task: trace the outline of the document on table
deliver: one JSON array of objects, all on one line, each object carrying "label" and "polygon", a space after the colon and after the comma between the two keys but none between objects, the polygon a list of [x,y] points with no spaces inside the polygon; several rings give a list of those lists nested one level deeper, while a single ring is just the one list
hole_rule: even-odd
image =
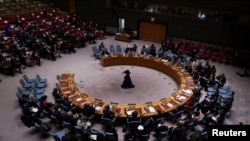
[{"label": "document on table", "polygon": [[148,107],[148,108],[150,112],[155,112],[155,108],[151,106]]},{"label": "document on table", "polygon": [[96,110],[100,110],[102,108],[100,106],[96,106],[95,109]]},{"label": "document on table", "polygon": [[128,110],[126,111],[127,115],[131,115],[133,111],[136,111],[134,110]]},{"label": "document on table", "polygon": [[172,107],[174,106],[170,103],[167,103],[167,106]]},{"label": "document on table", "polygon": [[77,98],[76,101],[78,102],[82,100],[82,98]]},{"label": "document on table", "polygon": [[184,89],[186,90],[182,90],[182,92],[189,94],[192,94],[192,90],[188,89]]}]

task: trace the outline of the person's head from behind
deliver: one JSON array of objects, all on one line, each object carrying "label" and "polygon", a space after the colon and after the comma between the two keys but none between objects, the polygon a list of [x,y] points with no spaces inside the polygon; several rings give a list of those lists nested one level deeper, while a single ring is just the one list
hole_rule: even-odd
[{"label": "person's head from behind", "polygon": [[222,76],[220,77],[225,77],[225,74],[223,73],[219,74]]},{"label": "person's head from behind", "polygon": [[84,108],[88,108],[91,107],[90,103],[86,103],[84,106]]},{"label": "person's head from behind", "polygon": [[47,96],[45,95],[41,97],[41,101],[43,101],[47,99]]},{"label": "person's head from behind", "polygon": [[56,88],[54,88],[53,91],[53,93],[57,93],[58,89]]},{"label": "person's head from behind", "polygon": [[159,115],[162,113],[161,109],[158,109],[157,112]]},{"label": "person's head from behind", "polygon": [[82,116],[81,115],[80,120],[84,122],[87,121],[87,117],[86,116]]},{"label": "person's head from behind", "polygon": [[137,117],[137,115],[138,115],[136,111],[133,111],[132,113],[132,117]]},{"label": "person's head from behind", "polygon": [[110,106],[108,104],[105,108],[106,110],[110,110]]}]

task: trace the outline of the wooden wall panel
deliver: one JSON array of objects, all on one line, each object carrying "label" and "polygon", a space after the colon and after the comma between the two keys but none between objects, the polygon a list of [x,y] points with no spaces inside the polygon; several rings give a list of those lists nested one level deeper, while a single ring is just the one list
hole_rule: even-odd
[{"label": "wooden wall panel", "polygon": [[68,0],[69,8],[69,12],[76,12],[75,0]]},{"label": "wooden wall panel", "polygon": [[161,43],[163,39],[167,38],[166,37],[167,31],[167,25],[165,24],[150,22],[140,21],[139,24],[139,39],[142,40],[150,41],[155,42]]}]

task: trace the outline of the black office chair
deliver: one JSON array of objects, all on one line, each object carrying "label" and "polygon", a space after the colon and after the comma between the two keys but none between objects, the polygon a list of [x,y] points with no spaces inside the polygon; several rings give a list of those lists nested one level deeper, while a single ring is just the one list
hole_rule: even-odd
[{"label": "black office chair", "polygon": [[148,141],[150,138],[150,134],[141,134],[143,135],[139,135],[137,139],[137,141]]},{"label": "black office chair", "polygon": [[88,120],[93,121],[94,121],[95,115],[95,113],[89,116],[88,116],[83,113],[78,114],[81,116],[83,116],[87,117]]},{"label": "black office chair", "polygon": [[129,120],[129,118],[127,118],[127,126],[130,131],[132,131],[136,130],[138,126],[142,124],[142,122],[141,118],[137,118],[134,120]]},{"label": "black office chair", "polygon": [[74,125],[74,130],[76,133],[83,134],[83,127],[78,125]]},{"label": "black office chair", "polygon": [[89,138],[88,136],[89,140],[90,141],[98,141],[101,140],[99,141],[104,140],[104,133],[103,135],[102,131],[94,129],[91,129],[89,132]]},{"label": "black office chair", "polygon": [[164,132],[160,132],[158,136],[155,137],[158,141],[163,139],[164,138],[168,136],[168,131],[162,131]]},{"label": "black office chair", "polygon": [[49,130],[50,132],[52,128],[51,125],[46,122],[42,121],[41,120],[41,124],[37,123],[34,123],[34,125],[39,132],[43,135],[44,135],[48,134]]},{"label": "black office chair", "polygon": [[116,137],[115,133],[106,132],[104,133],[105,139],[107,141],[117,141],[117,138],[116,140],[117,136]]},{"label": "black office chair", "polygon": [[166,120],[166,117],[164,116],[157,116],[155,117],[151,117],[150,116],[149,121],[152,125],[152,128],[156,127],[162,120]]},{"label": "black office chair", "polygon": [[178,121],[176,120],[182,117],[181,116],[184,111],[184,109],[181,110],[179,110],[179,111],[175,113],[171,111],[168,113],[168,118],[174,122]]},{"label": "black office chair", "polygon": [[63,127],[64,127],[70,131],[74,131],[75,128],[74,125],[73,125],[70,123],[66,121],[63,121]]},{"label": "black office chair", "polygon": [[191,106],[185,105],[184,106],[184,111],[189,112],[187,113],[192,113],[194,109],[198,106],[199,102],[197,102]]},{"label": "black office chair", "polygon": [[61,120],[60,120],[55,116],[51,114],[50,115],[49,117],[52,123],[57,126],[61,126],[62,122]]},{"label": "black office chair", "polygon": [[109,118],[108,118],[103,115],[101,117],[101,122],[105,124],[106,123],[115,123],[116,119],[116,117],[111,118],[113,119]]}]

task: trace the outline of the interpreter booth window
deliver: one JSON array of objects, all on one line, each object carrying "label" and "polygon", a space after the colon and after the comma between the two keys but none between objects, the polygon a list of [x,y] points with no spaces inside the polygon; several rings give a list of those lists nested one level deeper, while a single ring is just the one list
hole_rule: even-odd
[{"label": "interpreter booth window", "polygon": [[124,32],[125,24],[125,19],[123,18],[119,18],[119,25],[118,29],[119,31],[117,32],[123,33]]}]

